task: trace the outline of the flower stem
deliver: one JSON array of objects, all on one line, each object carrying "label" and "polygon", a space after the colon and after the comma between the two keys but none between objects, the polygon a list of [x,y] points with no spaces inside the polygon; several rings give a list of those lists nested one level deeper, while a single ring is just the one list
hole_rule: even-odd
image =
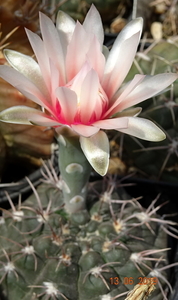
[{"label": "flower stem", "polygon": [[91,171],[91,167],[86,158],[80,146],[79,138],[77,135],[69,134],[68,135],[69,131],[65,132],[65,131],[57,137],[57,139],[59,146],[59,156],[58,161],[60,172],[62,179],[62,190],[65,206],[65,208],[68,213],[72,213],[80,210],[85,209],[86,203],[87,187]]}]

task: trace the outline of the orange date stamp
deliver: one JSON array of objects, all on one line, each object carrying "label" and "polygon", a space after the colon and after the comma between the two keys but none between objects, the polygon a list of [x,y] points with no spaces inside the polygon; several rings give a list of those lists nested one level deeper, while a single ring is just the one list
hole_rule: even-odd
[{"label": "orange date stamp", "polygon": [[119,285],[121,282],[126,285],[131,285],[135,284],[142,285],[156,285],[158,282],[158,278],[156,277],[138,277],[137,281],[135,281],[133,277],[124,277],[122,281],[121,280],[119,277],[110,277],[109,280],[111,285]]}]

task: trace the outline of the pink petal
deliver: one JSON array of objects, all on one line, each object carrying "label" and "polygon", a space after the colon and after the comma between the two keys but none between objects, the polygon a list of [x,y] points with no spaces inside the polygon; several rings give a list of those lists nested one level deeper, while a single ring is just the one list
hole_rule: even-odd
[{"label": "pink petal", "polygon": [[127,99],[128,95],[133,91],[138,84],[144,80],[145,76],[146,75],[142,75],[138,74],[136,75],[135,75],[132,81],[131,81],[118,91],[110,102],[110,107],[104,116],[105,117],[111,116],[116,113],[120,111],[120,102],[121,102],[125,99]]},{"label": "pink petal", "polygon": [[97,128],[93,126],[89,126],[81,124],[76,125],[72,124],[71,127],[75,132],[81,136],[85,137],[89,137],[95,134],[99,131],[99,128]]},{"label": "pink petal", "polygon": [[67,80],[69,81],[73,79],[78,72],[79,72],[86,60],[86,55],[89,45],[89,40],[91,40],[87,37],[86,39],[86,33],[82,26],[79,22],[77,22],[71,41],[68,46],[66,60],[66,64]]},{"label": "pink petal", "polygon": [[89,121],[93,113],[94,113],[95,107],[97,105],[99,88],[99,80],[97,75],[95,71],[94,70],[90,70],[92,71],[89,71],[84,80],[81,87],[80,99],[79,106],[80,110],[80,114],[81,122],[85,124]]},{"label": "pink petal", "polygon": [[117,106],[120,111],[137,104],[149,98],[154,96],[160,92],[174,82],[178,77],[178,75],[174,73],[163,73],[165,74],[160,74],[153,76],[146,76],[142,82],[127,96],[125,100],[123,99],[121,103]]},{"label": "pink petal", "polygon": [[93,123],[93,126],[103,129],[119,129],[120,131],[120,128],[127,128],[128,126],[128,118],[126,117],[121,117],[119,118],[107,119],[98,121]]},{"label": "pink petal", "polygon": [[48,90],[50,90],[50,71],[49,62],[49,58],[47,55],[46,49],[43,42],[39,36],[31,31],[27,29],[26,28],[26,33],[36,57],[41,70],[41,72],[42,74],[47,87],[48,87]]},{"label": "pink petal", "polygon": [[65,75],[65,66],[64,62],[65,62],[63,49],[59,38],[59,34],[52,21],[52,20],[42,13],[40,12],[39,17],[40,15],[40,26],[44,43],[46,49],[48,54],[48,57],[51,58],[58,69],[61,75],[60,80],[60,85],[61,85],[65,84],[66,80]]},{"label": "pink petal", "polygon": [[95,108],[93,117],[94,118],[90,121],[93,122],[97,120],[100,120],[102,116],[102,120],[103,118],[103,116],[104,110],[105,112],[108,107],[108,103],[109,101],[106,94],[101,85],[99,85],[99,89],[97,99]]},{"label": "pink petal", "polygon": [[143,21],[141,18],[136,18],[138,19],[133,20],[126,25],[120,33],[116,39],[112,48],[109,55],[107,62],[106,70],[106,74],[112,72],[113,69],[117,60],[123,60],[123,57],[118,56],[118,54],[120,51],[120,47],[122,48],[121,50],[124,51],[125,47],[122,46],[124,42],[128,40],[139,33],[139,37],[137,39],[137,45],[140,37],[142,29]]},{"label": "pink petal", "polygon": [[65,87],[60,87],[56,89],[56,95],[58,99],[61,109],[61,114],[65,121],[70,124],[71,123],[74,121],[74,118],[77,112],[77,96],[75,92]]},{"label": "pink petal", "polygon": [[100,44],[100,47],[102,47],[104,38],[104,34],[103,27],[100,15],[98,11],[94,5],[92,4],[87,14],[83,23],[83,26],[87,33],[91,33],[95,35]]},{"label": "pink petal", "polygon": [[166,138],[166,137],[163,131],[157,127],[154,123],[146,119],[134,117],[128,117],[128,128],[124,129],[118,129],[119,131],[136,137],[140,138],[144,140],[153,141],[161,141]]},{"label": "pink petal", "polygon": [[[118,55],[119,59],[115,62],[115,66],[112,71],[108,73],[104,76],[104,80],[103,84],[102,84],[108,96],[108,98],[112,98],[115,93],[121,85],[125,78],[133,62],[138,45],[138,43],[139,33],[137,33],[128,40],[124,41],[123,43],[118,50]],[[109,54],[108,61],[110,57],[110,55]]]},{"label": "pink petal", "polygon": [[34,125],[45,126],[50,127],[63,125],[61,123],[51,118],[47,115],[43,114],[43,115],[36,114],[29,118],[30,123]]},{"label": "pink petal", "polygon": [[[64,43],[66,48],[72,37],[72,35],[74,31],[76,23],[69,15],[64,12],[60,10],[59,10],[57,15],[56,22],[56,27],[62,37]],[[63,47],[64,49],[64,44]]]},{"label": "pink petal", "polygon": [[130,22],[121,32],[118,36],[110,52],[106,63],[105,74],[103,84],[103,86],[109,98],[113,96],[122,83],[126,76],[133,62],[137,49],[140,38],[142,27],[142,19],[138,18]]},{"label": "pink petal", "polygon": [[75,91],[78,96],[79,98],[80,96],[81,88],[83,80],[84,80],[88,73],[91,69],[91,68],[88,63],[87,60],[82,67],[76,75],[66,86],[73,90],[74,91]]},{"label": "pink petal", "polygon": [[97,72],[100,79],[101,80],[103,76],[105,65],[105,58],[101,51],[101,48],[98,41],[94,35],[93,41],[92,41],[89,49],[87,53],[87,59],[89,62],[92,68]]},{"label": "pink petal", "polygon": [[9,50],[5,49],[4,52],[5,56],[10,64],[14,69],[18,71],[26,77],[34,84],[35,84],[40,91],[46,96],[48,97],[49,95],[45,84],[42,76],[40,68],[36,61],[34,59],[27,55],[25,55],[13,50]]},{"label": "pink petal", "polygon": [[56,93],[56,88],[60,87],[59,86],[60,79],[60,75],[58,70],[54,64],[53,61],[50,60],[49,62],[50,64],[50,71],[51,75],[50,86],[50,92],[51,104],[54,109],[55,109],[57,104]]},{"label": "pink petal", "polygon": [[49,104],[44,97],[44,96],[38,88],[28,79],[23,75],[17,71],[10,67],[6,66],[0,66],[0,76],[16,88],[23,94],[28,98],[30,99],[41,106],[42,106],[48,109],[49,111]]}]

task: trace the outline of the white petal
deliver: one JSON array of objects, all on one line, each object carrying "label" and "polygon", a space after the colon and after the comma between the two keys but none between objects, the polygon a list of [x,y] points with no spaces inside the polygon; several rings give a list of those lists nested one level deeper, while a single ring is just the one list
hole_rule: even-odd
[{"label": "white petal", "polygon": [[[0,113],[0,120],[7,123],[21,124],[32,125],[31,120],[36,121],[36,120],[40,120],[41,118],[45,118],[46,121],[47,119],[49,117],[42,112],[36,109],[25,106],[15,106],[4,110],[1,112]],[[53,120],[52,120],[57,126],[59,123]],[[51,119],[50,116],[49,119]]]},{"label": "white petal", "polygon": [[119,129],[121,132],[134,136],[144,140],[153,141],[161,141],[165,139],[166,137],[166,136],[163,131],[159,128],[152,122],[146,119],[142,118],[132,117],[128,117],[128,128],[124,129]]},{"label": "white petal", "polygon": [[55,109],[57,104],[56,91],[56,90],[59,86],[60,79],[60,75],[58,70],[56,66],[54,64],[52,60],[51,62],[51,58],[49,61],[50,65],[50,72],[51,74],[49,82],[50,90],[50,98],[51,106]]},{"label": "white petal", "polygon": [[113,117],[114,118],[121,117],[119,118],[124,117],[135,117],[137,116],[141,113],[142,109],[141,107],[132,107],[134,108],[127,109],[121,112],[116,113]]},{"label": "white petal", "polygon": [[26,30],[27,35],[35,54],[38,61],[38,63],[40,67],[42,75],[51,97],[51,103],[53,107],[57,107],[55,105],[54,90],[59,86],[60,82],[60,76],[59,71],[55,63],[48,57],[46,49],[43,42],[40,37],[36,34],[27,29]]},{"label": "white petal", "polygon": [[103,27],[100,15],[98,11],[94,5],[92,4],[87,14],[83,23],[83,27],[84,27],[87,33],[93,33],[97,38],[99,42],[101,47],[102,47],[104,38],[104,34]]},{"label": "white petal", "polygon": [[65,84],[66,80],[65,71],[65,63],[64,50],[62,46],[62,42],[59,37],[59,34],[53,23],[51,19],[42,13],[40,12],[39,17],[40,15],[40,26],[44,43],[46,49],[48,54],[48,57],[51,58],[51,59],[58,69],[61,75],[60,78],[60,85],[61,85]]},{"label": "white petal", "polygon": [[[81,24],[77,21],[75,28],[72,38],[68,46],[67,51],[66,60],[66,64],[67,80],[69,81],[73,79],[77,74],[80,70],[86,61],[86,55],[90,43],[90,39],[86,38],[86,33],[84,29]],[[82,49],[81,47],[82,44]]]},{"label": "white petal", "polygon": [[110,52],[106,63],[105,74],[103,84],[105,90],[108,96],[111,98],[120,86],[125,78],[133,62],[137,49],[141,34],[142,28],[142,19],[138,18],[130,22],[121,32],[118,36]]},{"label": "white petal", "polygon": [[81,137],[80,138],[81,147],[85,155],[89,162],[96,172],[103,176],[105,175],[108,169],[109,161],[109,143],[107,135],[102,131],[99,131],[99,132],[89,138]]},{"label": "white petal", "polygon": [[80,100],[80,112],[81,122],[85,124],[89,121],[91,117],[94,112],[98,96],[99,86],[99,80],[97,74],[94,70],[90,70],[92,71],[89,71],[84,80],[81,87]]},{"label": "white petal", "polygon": [[[133,20],[126,25],[119,34],[115,41],[113,46],[110,52],[109,57],[109,61],[107,61],[106,73],[109,72],[111,72],[114,67],[115,67],[115,63],[118,58],[118,55],[120,47],[122,48],[123,43],[131,38],[136,34],[139,33],[139,35],[138,39],[140,38],[142,30],[143,22],[142,18],[138,18],[134,20]],[[119,57],[119,59],[123,60],[123,57]],[[113,62],[112,60],[113,58]]]},{"label": "white petal", "polygon": [[95,134],[99,131],[99,128],[92,126],[85,125],[81,124],[76,125],[72,124],[71,127],[78,135],[85,137],[89,137]]},{"label": "white petal", "polygon": [[89,63],[93,69],[97,72],[101,82],[104,73],[105,63],[105,58],[102,52],[101,51],[100,46],[95,36],[92,40],[92,41],[86,56]]},{"label": "white petal", "polygon": [[101,120],[94,123],[93,122],[93,126],[103,129],[112,129],[127,128],[128,126],[128,118],[126,117],[119,118],[121,117],[117,118],[116,118]]},{"label": "white petal", "polygon": [[16,51],[12,50],[5,49],[3,52],[6,58],[12,67],[21,73],[37,86],[43,93],[44,95],[48,95],[47,89],[42,76],[41,71],[39,66],[34,59],[29,56],[22,54]]},{"label": "white petal", "polygon": [[178,75],[174,73],[162,73],[164,74],[160,74],[153,76],[146,76],[140,84],[136,86],[136,88],[119,104],[118,109],[121,110],[125,109],[129,107],[137,104],[145,100],[158,94],[159,93],[175,81],[178,77]]},{"label": "white petal", "polygon": [[8,66],[7,66],[3,65],[5,66],[0,66],[0,77],[1,77],[12,85],[16,88],[23,94],[28,98],[30,99],[41,106],[42,106],[48,109],[49,111],[49,104],[40,90],[36,87],[34,83],[33,83],[27,78],[16,70]]},{"label": "white petal", "polygon": [[110,107],[106,113],[105,113],[104,117],[108,117],[111,116],[116,113],[122,110],[120,108],[120,103],[127,98],[132,91],[142,82],[145,77],[145,75],[142,75],[138,74],[134,76],[133,80],[132,80],[123,86],[123,88],[119,89],[114,96],[110,101]]},{"label": "white petal", "polygon": [[80,96],[80,94],[83,81],[91,69],[91,68],[87,62],[85,62],[85,63],[73,79],[73,80],[70,81],[66,86],[70,88],[71,90],[75,91],[79,98]]},{"label": "white petal", "polygon": [[103,45],[103,47],[102,52],[106,60],[107,60],[107,59],[109,55],[109,50],[107,46]]},{"label": "white petal", "polygon": [[77,112],[77,96],[75,92],[65,87],[60,87],[56,89],[56,95],[59,101],[59,103],[61,107],[61,114],[65,121],[69,123],[69,124],[73,122],[74,122],[74,118]]},{"label": "white petal", "polygon": [[69,15],[64,12],[60,10],[59,10],[57,15],[56,22],[56,28],[57,28],[59,32],[63,37],[66,42],[66,46],[70,41],[75,28],[76,23],[75,22]]},{"label": "white petal", "polygon": [[48,87],[48,90],[50,90],[50,79],[51,81],[50,74],[49,57],[47,56],[47,52],[43,42],[39,36],[31,31],[27,29],[25,29],[27,35],[30,42],[32,48],[34,52],[39,65],[41,70],[41,72],[47,87]]}]

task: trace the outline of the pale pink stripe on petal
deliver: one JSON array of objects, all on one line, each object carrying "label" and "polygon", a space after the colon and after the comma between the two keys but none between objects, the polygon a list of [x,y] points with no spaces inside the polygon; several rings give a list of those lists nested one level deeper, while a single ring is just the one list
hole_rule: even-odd
[{"label": "pale pink stripe on petal", "polygon": [[46,115],[45,114],[43,115],[36,114],[35,116],[35,114],[33,115],[29,118],[30,123],[34,125],[45,126],[50,127],[57,126],[61,126],[62,124],[58,121],[54,120]]},{"label": "pale pink stripe on petal", "polygon": [[121,118],[116,118],[101,120],[93,123],[93,126],[103,129],[112,129],[127,128],[128,124],[128,118],[126,117],[119,117]]},{"label": "pale pink stripe on petal", "polygon": [[52,20],[42,13],[39,14],[40,18],[40,26],[44,43],[49,57],[51,58],[56,65],[59,70],[61,75],[60,80],[60,85],[61,85],[65,84],[66,80],[65,69],[65,59],[62,46],[61,44],[62,42],[59,38],[59,34],[52,21]]},{"label": "pale pink stripe on petal", "polygon": [[41,97],[41,100],[42,101],[39,100],[40,98],[37,97],[33,91],[32,92],[28,92],[28,90],[26,86],[25,87],[22,85],[18,85],[14,87],[19,90],[25,97],[40,105],[42,107],[46,109],[52,114],[54,114],[54,111],[51,105],[48,104],[45,99]]},{"label": "pale pink stripe on petal", "polygon": [[25,96],[28,95],[30,99],[41,106],[48,108],[49,106],[49,104],[44,97],[44,96],[38,88],[28,79],[25,76],[14,69],[10,67],[6,66],[0,66],[0,75],[1,77],[12,85],[25,95]]},{"label": "pale pink stripe on petal", "polygon": [[87,14],[83,23],[83,26],[87,33],[93,33],[96,37],[98,40],[100,44],[100,47],[102,47],[104,38],[104,32],[102,23],[101,18],[99,13],[95,7],[96,6],[92,5],[91,6]]},{"label": "pale pink stripe on petal", "polygon": [[[142,18],[137,18],[127,24],[121,32],[116,39],[107,59],[105,71],[105,75],[103,83],[103,87],[106,87],[106,90],[108,97],[112,97],[122,83],[126,76],[133,62],[137,49],[141,34],[143,22]],[[112,74],[112,79],[111,77]]]},{"label": "pale pink stripe on petal", "polygon": [[55,65],[54,66],[53,60],[52,62],[50,58],[50,72],[51,76],[50,85],[51,103],[51,104],[54,109],[55,110],[57,102],[56,95],[56,88],[60,87],[59,86],[60,76],[59,71]]},{"label": "pale pink stripe on petal", "polygon": [[100,82],[102,78],[104,73],[105,63],[105,58],[102,52],[98,41],[95,36],[94,36],[88,51],[87,54],[87,59],[89,62],[91,66],[98,74],[100,80]]},{"label": "pale pink stripe on petal", "polygon": [[[117,53],[117,59],[116,57],[116,53],[112,52],[112,48],[111,50],[107,60],[106,65],[106,72],[104,76],[104,80],[102,84],[109,98],[112,98],[120,86],[123,82],[125,78],[128,73],[131,66],[137,50],[139,39],[140,34],[139,32],[134,35],[128,39],[122,42],[122,44],[118,46]],[[114,61],[115,63],[110,72],[107,69],[111,68],[110,66],[107,68],[108,65],[113,63],[110,61]]]},{"label": "pale pink stripe on petal", "polygon": [[80,135],[80,136],[89,137],[95,134],[99,131],[99,128],[97,128],[93,126],[89,126],[81,124],[76,125],[72,124],[71,127],[76,133]]},{"label": "pale pink stripe on petal", "polygon": [[13,50],[9,50],[5,49],[4,52],[5,56],[10,64],[14,69],[18,71],[31,81],[31,82],[35,84],[40,91],[47,97],[49,97],[49,94],[43,78],[42,75],[40,68],[36,61],[34,59],[27,55],[25,55]]},{"label": "pale pink stripe on petal", "polygon": [[86,33],[82,26],[79,22],[77,22],[71,41],[68,46],[66,58],[66,66],[67,80],[69,81],[73,79],[74,77],[79,72],[86,60],[86,54],[88,50],[90,39],[91,38],[87,37]]},{"label": "pale pink stripe on petal", "polygon": [[43,42],[39,36],[31,31],[27,29],[25,29],[29,40],[36,57],[39,65],[45,82],[47,87],[48,87],[48,90],[50,90],[50,73],[49,62],[49,58],[47,54],[46,49]]},{"label": "pale pink stripe on petal", "polygon": [[153,141],[160,141],[166,138],[166,137],[163,131],[157,127],[154,123],[146,119],[134,117],[128,117],[128,128],[124,129],[118,129],[119,131],[136,137],[140,138],[144,140]]},{"label": "pale pink stripe on petal", "polygon": [[146,76],[142,82],[130,93],[124,101],[122,101],[118,107],[121,110],[125,109],[129,107],[137,104],[147,99],[156,95],[162,91],[164,89],[173,83],[178,77],[177,73],[163,73],[165,74],[160,74],[153,76]]},{"label": "pale pink stripe on petal", "polygon": [[110,107],[104,116],[105,117],[111,116],[116,113],[119,112],[119,106],[120,102],[126,99],[126,102],[128,96],[137,85],[144,80],[145,76],[146,75],[142,75],[138,74],[134,76],[133,80],[128,83],[116,93],[113,99],[111,99],[110,103]]},{"label": "pale pink stripe on petal", "polygon": [[[115,64],[118,59],[123,60],[124,56],[122,57],[118,57],[118,53],[120,52],[120,47],[123,48],[123,46],[122,46],[125,41],[130,39],[134,35],[138,33],[139,33],[139,36],[137,38],[137,44],[139,41],[139,39],[141,35],[143,22],[142,18],[138,18],[128,23],[120,33],[116,39],[113,46],[111,50],[107,61],[106,70],[105,69],[106,74],[111,73],[115,66]],[[129,50],[132,51],[132,49]]]},{"label": "pale pink stripe on petal", "polygon": [[70,123],[74,122],[74,118],[77,112],[77,96],[75,92],[65,87],[60,87],[56,89],[56,95],[58,99],[61,109],[61,114],[65,121],[70,124]]},{"label": "pale pink stripe on petal", "polygon": [[68,83],[66,86],[73,90],[74,91],[75,91],[78,96],[80,96],[81,88],[83,81],[88,73],[91,69],[91,68],[88,63],[87,60],[85,63],[73,79],[69,82]]},{"label": "pale pink stripe on petal", "polygon": [[85,124],[89,121],[96,108],[97,110],[97,101],[99,101],[98,97],[99,85],[99,80],[96,72],[92,69],[93,70],[89,71],[84,80],[81,87],[80,99],[79,102],[80,116],[81,122]]}]

